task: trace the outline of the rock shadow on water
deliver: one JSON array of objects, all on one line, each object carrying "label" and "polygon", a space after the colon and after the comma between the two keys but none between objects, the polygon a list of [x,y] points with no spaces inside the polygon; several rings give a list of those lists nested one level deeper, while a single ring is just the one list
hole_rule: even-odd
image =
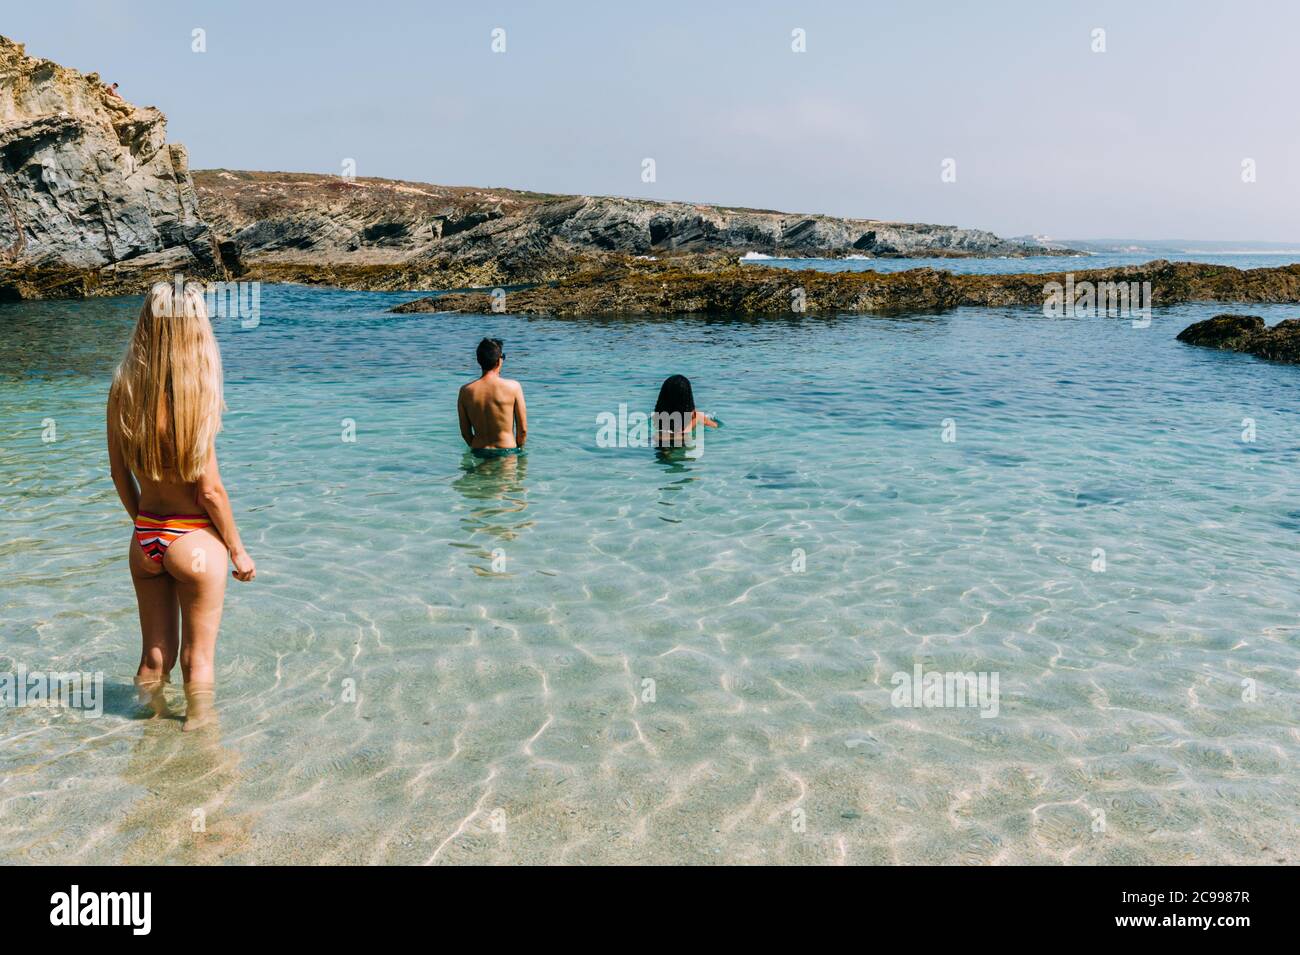
[{"label": "rock shadow on water", "polygon": [[1118,507],[1139,500],[1141,495],[1134,489],[1123,487],[1103,487],[1084,488],[1076,492],[1073,497],[1074,505],[1079,508],[1102,506]]},{"label": "rock shadow on water", "polygon": [[1277,525],[1286,530],[1295,531],[1300,532],[1300,510],[1293,510],[1285,514],[1276,521]]},{"label": "rock shadow on water", "polygon": [[1028,463],[1030,459],[1026,456],[1007,452],[967,450],[967,457],[979,462],[995,467],[1016,468]]},{"label": "rock shadow on water", "polygon": [[807,483],[801,473],[796,468],[781,466],[755,469],[748,472],[745,476],[745,480],[756,481],[759,488],[787,490],[802,486]]}]

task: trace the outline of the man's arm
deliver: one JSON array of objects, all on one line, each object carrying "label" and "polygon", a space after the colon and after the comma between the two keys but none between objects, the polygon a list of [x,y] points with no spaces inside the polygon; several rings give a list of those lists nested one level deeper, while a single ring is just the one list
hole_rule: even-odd
[{"label": "man's arm", "polygon": [[462,437],[466,444],[472,446],[473,430],[469,417],[466,405],[464,388],[462,388],[458,394],[458,399],[457,404],[460,432]]},{"label": "man's arm", "polygon": [[527,417],[525,401],[522,386],[517,384],[514,409],[516,440],[518,446],[523,448],[527,437]]}]

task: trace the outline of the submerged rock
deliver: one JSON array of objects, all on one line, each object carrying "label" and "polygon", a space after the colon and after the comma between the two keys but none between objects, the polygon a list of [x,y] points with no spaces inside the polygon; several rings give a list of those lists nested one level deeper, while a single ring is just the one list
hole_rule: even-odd
[{"label": "submerged rock", "polygon": [[1221,314],[1187,327],[1177,336],[1177,340],[1190,344],[1229,350],[1241,350],[1245,342],[1266,328],[1266,324],[1263,319],[1257,316],[1230,314]]},{"label": "submerged rock", "polygon": [[[504,312],[549,315],[702,313],[711,314],[787,315],[800,312],[930,312],[963,306],[1045,306],[1049,285],[1066,283],[1067,273],[961,274],[927,267],[891,273],[802,271],[740,264],[720,256],[685,256],[644,261],[629,257],[591,262],[570,276],[549,284],[506,292]],[[1209,301],[1300,302],[1300,265],[1242,271],[1231,267],[1160,260],[1142,265],[1068,273],[1072,283],[1149,283],[1152,306]],[[502,310],[502,303],[483,290],[418,299],[393,309],[400,312],[443,311],[485,312]]]},{"label": "submerged rock", "polygon": [[1287,319],[1270,328],[1259,316],[1223,314],[1194,324],[1183,330],[1177,337],[1179,341],[1199,346],[1245,353],[1269,360],[1288,363],[1300,363],[1300,319]]}]

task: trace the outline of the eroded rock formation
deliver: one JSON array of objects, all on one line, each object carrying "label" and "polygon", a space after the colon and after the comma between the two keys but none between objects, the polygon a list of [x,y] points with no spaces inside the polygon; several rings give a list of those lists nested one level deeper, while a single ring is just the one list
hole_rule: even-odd
[{"label": "eroded rock formation", "polygon": [[202,221],[183,146],[165,143],[166,118],[155,108],[139,108],[108,93],[96,74],[86,74],[26,54],[22,45],[0,36],[0,299],[76,296],[138,290],[150,281],[179,271],[199,278],[214,275],[219,269],[211,229]]},{"label": "eroded rock formation", "polygon": [[1006,241],[987,231],[935,225],[895,223],[625,198],[539,194],[506,189],[479,189],[377,179],[345,179],[335,176],[214,170],[194,173],[204,216],[221,237],[226,264],[252,278],[374,289],[445,289],[553,280],[579,272],[606,258],[729,251],[733,260],[747,253],[797,257],[860,255],[892,257],[1042,254],[1043,250]]}]

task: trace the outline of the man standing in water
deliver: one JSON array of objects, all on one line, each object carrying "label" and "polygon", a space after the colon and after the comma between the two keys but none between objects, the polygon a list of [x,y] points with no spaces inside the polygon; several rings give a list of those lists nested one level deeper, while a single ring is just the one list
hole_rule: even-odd
[{"label": "man standing in water", "polygon": [[525,444],[527,433],[526,407],[522,387],[517,381],[504,378],[500,373],[504,357],[502,340],[485,338],[477,346],[476,358],[482,370],[481,378],[462,386],[458,398],[458,413],[461,435],[474,454],[481,457],[492,457],[517,453]]}]

